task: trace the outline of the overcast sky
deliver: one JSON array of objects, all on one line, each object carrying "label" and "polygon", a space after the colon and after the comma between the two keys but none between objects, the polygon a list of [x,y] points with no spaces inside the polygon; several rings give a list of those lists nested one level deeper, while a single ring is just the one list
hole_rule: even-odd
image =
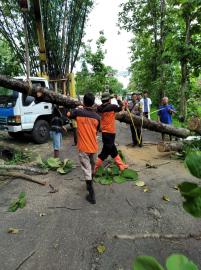
[{"label": "overcast sky", "polygon": [[[122,71],[127,70],[130,64],[128,52],[129,52],[129,40],[131,39],[131,35],[125,31],[120,31],[117,25],[118,19],[118,13],[120,9],[119,7],[120,3],[124,2],[124,0],[96,0],[94,8],[89,16],[89,20],[87,24],[86,31],[86,35],[84,39],[85,41],[90,39],[94,39],[94,42],[98,39],[99,35],[99,31],[103,30],[105,35],[107,39],[105,46],[107,52],[105,62],[105,64],[112,66],[115,69]],[[117,33],[120,32],[120,34]]]}]

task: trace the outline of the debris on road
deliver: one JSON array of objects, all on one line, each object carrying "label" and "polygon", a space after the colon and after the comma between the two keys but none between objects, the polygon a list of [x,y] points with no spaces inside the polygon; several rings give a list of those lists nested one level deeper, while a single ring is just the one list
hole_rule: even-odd
[{"label": "debris on road", "polygon": [[26,204],[26,196],[25,192],[21,192],[19,195],[17,200],[13,201],[10,205],[8,209],[9,212],[14,212],[19,208],[24,208]]}]

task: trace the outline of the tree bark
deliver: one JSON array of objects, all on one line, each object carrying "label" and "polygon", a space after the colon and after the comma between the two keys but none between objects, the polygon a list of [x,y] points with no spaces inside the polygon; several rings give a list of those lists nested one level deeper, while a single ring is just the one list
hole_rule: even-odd
[{"label": "tree bark", "polygon": [[[64,96],[40,87],[32,88],[27,84],[18,80],[4,76],[5,75],[0,75],[0,86],[14,90],[22,93],[36,97],[36,93],[39,91],[43,94],[39,101],[43,101],[52,103],[63,106],[66,108],[74,108],[80,105],[80,102],[74,101],[69,98]],[[155,121],[153,121],[143,117],[143,122],[141,117],[132,114],[133,121],[136,126],[141,126],[148,129],[152,131],[161,132],[178,137],[185,138],[189,136],[191,132],[187,129],[181,128],[176,128],[172,126],[163,124]],[[132,124],[132,120],[127,112],[116,113],[116,119],[120,121],[125,123]]]},{"label": "tree bark", "polygon": [[201,119],[197,117],[193,117],[189,120],[188,125],[188,127],[190,130],[195,132],[201,135]]},{"label": "tree bark", "polygon": [[[80,103],[62,95],[41,87],[30,87],[27,83],[8,77],[4,75],[0,75],[0,86],[17,91],[18,92],[35,97],[38,101],[50,102],[51,103],[63,106],[67,108],[75,108],[75,107],[80,105]],[[41,92],[42,96],[41,98],[37,98],[37,92]]]},{"label": "tree bark", "polygon": [[158,144],[157,147],[158,151],[161,152],[165,152],[176,151],[178,152],[182,150],[183,148],[183,143],[181,142],[174,142],[168,143],[162,142]]},{"label": "tree bark", "polygon": [[23,171],[28,172],[32,174],[37,174],[35,175],[39,174],[40,176],[40,174],[44,175],[48,173],[48,170],[35,168],[34,167],[30,167],[22,165],[12,165],[0,164],[0,170],[4,170],[8,171],[10,170]]},{"label": "tree bark", "polygon": [[[176,136],[176,137],[185,138],[189,136],[190,135],[190,131],[188,129],[182,128],[177,128],[173,126],[160,123],[160,122],[153,121],[143,117],[143,121],[142,122],[142,117],[132,114],[133,121],[136,126],[141,126],[150,130]],[[127,112],[124,112],[116,114],[116,120],[120,120],[118,121],[123,122],[130,124],[132,124],[132,123],[131,119]]]},{"label": "tree bark", "polygon": [[[189,76],[188,61],[189,63],[188,56],[183,56],[182,54],[181,67],[181,78],[180,97],[180,114],[185,120],[187,111],[186,108],[186,94],[188,90]],[[186,16],[185,23],[185,47],[188,48],[189,48],[191,36],[190,34],[191,22],[191,17],[190,12],[187,18]]]},{"label": "tree bark", "polygon": [[10,177],[15,179],[20,178],[27,181],[39,184],[40,185],[41,185],[45,186],[46,184],[46,182],[45,181],[41,181],[33,178],[27,175],[20,173],[12,172],[0,171],[0,176]]}]

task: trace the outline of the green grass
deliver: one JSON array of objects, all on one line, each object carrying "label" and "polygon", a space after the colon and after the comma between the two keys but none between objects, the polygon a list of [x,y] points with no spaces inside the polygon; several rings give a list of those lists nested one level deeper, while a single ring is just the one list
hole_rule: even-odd
[{"label": "green grass", "polygon": [[[177,115],[173,115],[173,126],[180,128],[179,127],[185,128],[187,125],[184,121],[184,123],[182,123],[177,119]],[[157,116],[158,110],[157,112],[158,108],[156,107],[151,107],[151,120],[157,121],[158,119],[158,114]]]}]

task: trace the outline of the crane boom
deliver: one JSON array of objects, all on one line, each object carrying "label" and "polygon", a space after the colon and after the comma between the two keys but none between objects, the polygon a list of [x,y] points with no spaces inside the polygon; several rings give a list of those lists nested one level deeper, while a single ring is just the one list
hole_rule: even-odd
[{"label": "crane boom", "polygon": [[33,0],[33,5],[35,18],[36,28],[38,38],[39,46],[39,56],[41,68],[42,73],[45,73],[46,69],[47,60],[46,51],[45,41],[43,29],[42,17],[41,13],[41,9],[40,0]]}]

